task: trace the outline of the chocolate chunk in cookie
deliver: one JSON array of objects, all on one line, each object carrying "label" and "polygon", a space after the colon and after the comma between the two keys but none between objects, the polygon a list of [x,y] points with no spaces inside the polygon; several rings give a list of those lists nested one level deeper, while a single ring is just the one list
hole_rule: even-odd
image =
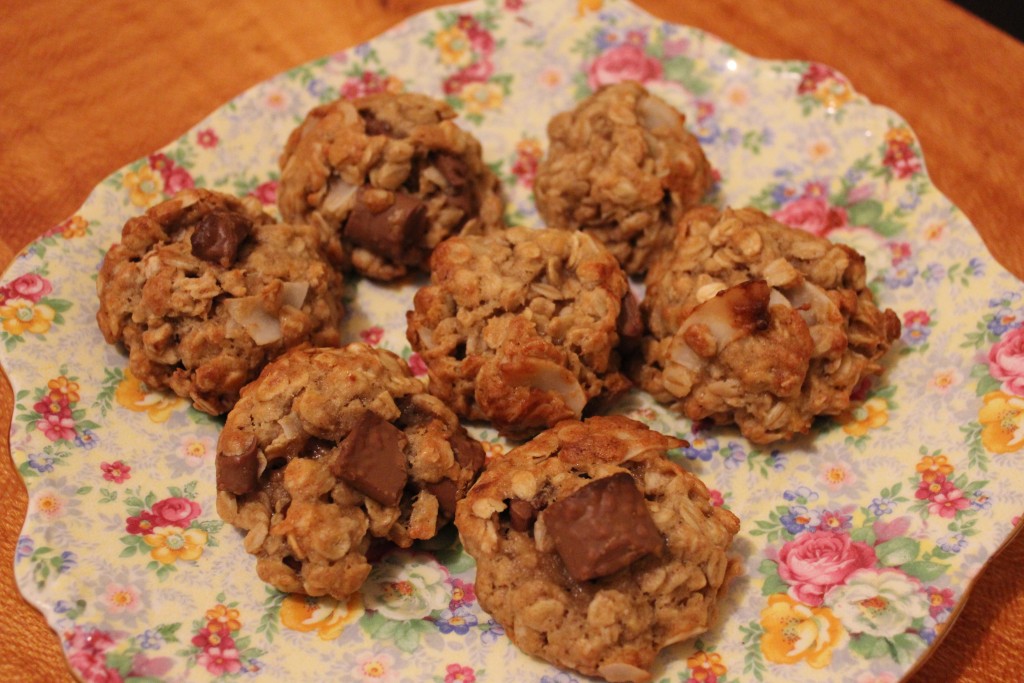
[{"label": "chocolate chunk in cookie", "polygon": [[639,304],[635,295],[630,291],[623,296],[622,303],[617,323],[619,332],[622,338],[628,340],[638,340],[642,335],[644,331],[643,321],[640,313]]},{"label": "chocolate chunk in cookie", "polygon": [[408,477],[405,450],[409,443],[403,432],[371,411],[365,411],[342,442],[332,472],[355,489],[384,505],[394,506],[398,504]]},{"label": "chocolate chunk in cookie", "polygon": [[420,240],[428,228],[426,205],[418,198],[402,193],[382,193],[360,189],[356,194],[356,201],[343,228],[343,236],[354,244],[394,260],[400,260],[407,251]]},{"label": "chocolate chunk in cookie", "polygon": [[532,526],[537,517],[537,511],[531,502],[519,499],[514,499],[508,502],[508,508],[510,520],[509,525],[514,531],[524,532],[528,531]]},{"label": "chocolate chunk in cookie", "polygon": [[379,119],[371,109],[359,109],[359,115],[363,118],[364,124],[364,130],[367,136],[390,135],[393,133],[393,128],[386,120]]},{"label": "chocolate chunk in cookie", "polygon": [[551,503],[543,512],[543,518],[556,550],[574,581],[584,581],[612,574],[628,566],[637,559],[651,553],[660,553],[664,542],[645,504],[644,499],[628,473],[620,473],[593,481],[566,498]]},{"label": "chocolate chunk in cookie", "polygon": [[[253,490],[257,483],[259,467],[257,441],[253,438],[243,444],[242,449],[236,453],[225,452],[218,454],[215,465],[217,489],[239,495],[247,493]],[[236,442],[235,446],[240,445]]]},{"label": "chocolate chunk in cookie", "polygon": [[236,260],[239,248],[244,240],[250,235],[253,229],[253,222],[246,216],[226,210],[215,210],[206,214],[199,220],[191,237],[192,254],[201,259],[218,264],[226,268],[231,266]]}]

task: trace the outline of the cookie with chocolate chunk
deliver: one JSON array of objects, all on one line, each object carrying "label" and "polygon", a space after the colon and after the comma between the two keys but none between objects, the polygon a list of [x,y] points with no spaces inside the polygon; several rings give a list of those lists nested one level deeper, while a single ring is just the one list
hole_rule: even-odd
[{"label": "cookie with chocolate chunk", "polygon": [[228,411],[237,399],[241,388],[255,377],[268,361],[297,344],[338,345],[342,315],[342,277],[332,268],[322,250],[319,233],[310,226],[274,224],[257,201],[200,189],[187,189],[124,224],[121,241],[107,252],[97,280],[99,300],[98,324],[107,342],[122,343],[129,353],[130,372],[151,388],[167,388],[193,401],[195,408],[214,415]]},{"label": "cookie with chocolate chunk", "polygon": [[656,654],[666,646],[692,638],[710,628],[730,579],[739,572],[739,561],[726,553],[740,523],[728,510],[712,505],[705,485],[666,457],[666,451],[685,443],[620,415],[563,422],[500,458],[493,458],[465,499],[458,504],[456,523],[465,548],[477,561],[476,593],[482,607],[489,612],[518,647],[553,664],[612,681],[646,681]]},{"label": "cookie with chocolate chunk", "polygon": [[720,211],[709,206],[690,211],[676,228],[673,243],[649,271],[642,311],[650,332],[642,344],[643,361],[634,371],[635,380],[656,398],[691,419],[738,425],[744,436],[756,443],[767,443],[808,432],[816,415],[838,415],[851,408],[851,395],[864,379],[882,373],[881,358],[900,335],[900,321],[892,310],[878,308],[866,281],[865,259],[853,249],[784,225],[753,208]]},{"label": "cookie with chocolate chunk", "polygon": [[342,601],[359,589],[371,569],[367,554],[373,544],[388,543],[407,548],[416,540],[430,539],[454,517],[456,504],[474,481],[485,459],[481,445],[467,434],[452,411],[427,391],[401,358],[387,351],[359,343],[340,348],[306,348],[293,350],[268,365],[258,379],[244,389],[221,434],[216,455],[217,508],[221,518],[246,532],[244,548],[255,557],[258,576],[281,591],[331,596]]},{"label": "cookie with chocolate chunk", "polygon": [[454,234],[483,232],[502,227],[503,204],[498,179],[483,162],[479,141],[452,122],[456,114],[446,103],[415,93],[381,93],[351,100],[342,99],[316,107],[291,134],[280,160],[281,173],[277,202],[284,220],[313,223],[321,228],[335,261],[373,279],[390,280],[404,276],[409,270],[426,269],[432,248]]},{"label": "cookie with chocolate chunk", "polygon": [[549,148],[537,171],[534,188],[538,210],[549,227],[587,232],[606,244],[629,274],[643,273],[659,250],[671,239],[673,225],[687,209],[697,205],[712,183],[712,170],[696,138],[684,128],[684,116],[668,103],[635,81],[627,81],[604,87],[578,104],[574,110],[557,114],[548,125]]},{"label": "cookie with chocolate chunk", "polygon": [[580,418],[585,410],[623,393],[631,384],[620,371],[620,347],[638,339],[640,332],[637,304],[625,274],[607,249],[585,233],[516,227],[486,236],[451,237],[436,249],[431,261],[431,284],[418,290],[408,320],[407,338],[429,368],[429,390],[465,418],[489,420],[505,437],[525,438],[564,419]]}]

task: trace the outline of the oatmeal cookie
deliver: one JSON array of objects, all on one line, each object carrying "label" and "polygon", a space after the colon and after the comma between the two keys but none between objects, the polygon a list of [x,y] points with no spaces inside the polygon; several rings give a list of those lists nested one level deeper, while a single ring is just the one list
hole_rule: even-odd
[{"label": "oatmeal cookie", "polygon": [[672,247],[648,271],[646,297],[641,307],[650,335],[643,340],[643,365],[636,369],[636,381],[656,398],[691,419],[737,424],[744,436],[756,443],[767,443],[808,432],[815,415],[837,415],[851,408],[851,394],[864,378],[881,373],[880,359],[900,334],[900,322],[893,310],[880,311],[866,285],[865,259],[853,249],[786,226],[753,208],[723,211],[704,207],[692,210],[678,225]]},{"label": "oatmeal cookie", "polygon": [[124,224],[121,242],[108,250],[97,280],[99,300],[98,324],[108,344],[121,342],[128,351],[130,371],[150,388],[168,388],[183,397],[191,398],[196,408],[213,415],[229,411],[243,386],[254,378],[269,360],[297,344],[337,345],[340,340],[339,326],[343,315],[341,278],[323,255],[318,231],[308,226],[274,224],[255,199],[242,199],[202,189],[187,189]]},{"label": "oatmeal cookie", "polygon": [[402,359],[387,351],[359,343],[340,348],[303,348],[293,350],[266,366],[259,378],[244,389],[221,434],[216,455],[217,509],[222,519],[247,532],[243,547],[256,557],[259,577],[282,591],[345,599],[360,588],[371,568],[366,555],[375,540],[409,548],[414,540],[431,538],[454,517],[455,506],[474,481],[484,461],[483,447],[468,435],[455,416],[442,402],[427,393]]},{"label": "oatmeal cookie", "polygon": [[619,342],[640,336],[639,312],[624,273],[608,250],[586,233],[517,227],[486,236],[466,236],[449,239],[436,249],[431,260],[431,284],[419,290],[414,298],[414,310],[408,313],[408,340],[429,368],[429,389],[462,417],[489,420],[505,436],[522,439],[564,419],[581,417],[588,405],[617,396],[631,386],[620,370]]},{"label": "oatmeal cookie", "polygon": [[301,125],[292,132],[280,160],[281,175],[278,193],[279,210],[286,221],[313,223],[321,228],[334,261],[374,279],[390,280],[404,276],[411,269],[426,269],[431,250],[440,242],[453,234],[482,232],[503,226],[503,206],[498,179],[483,162],[479,142],[452,121],[456,113],[445,103],[423,95],[382,93],[351,100],[342,99],[313,108]]},{"label": "oatmeal cookie", "polygon": [[579,104],[574,110],[556,115],[548,125],[549,149],[538,169],[534,186],[537,207],[549,227],[585,231],[605,243],[629,274],[644,273],[653,255],[671,240],[672,227],[686,210],[698,204],[713,182],[710,166],[696,138],[684,129],[684,116],[637,82],[628,81],[605,87]]},{"label": "oatmeal cookie", "polygon": [[645,681],[658,650],[708,630],[730,579],[739,572],[739,562],[725,552],[740,527],[737,518],[725,509],[713,506],[704,483],[665,457],[666,450],[686,444],[620,415],[563,422],[503,456],[490,461],[481,477],[457,508],[456,523],[465,548],[477,561],[476,593],[480,602],[520,649],[558,665],[614,681]]}]

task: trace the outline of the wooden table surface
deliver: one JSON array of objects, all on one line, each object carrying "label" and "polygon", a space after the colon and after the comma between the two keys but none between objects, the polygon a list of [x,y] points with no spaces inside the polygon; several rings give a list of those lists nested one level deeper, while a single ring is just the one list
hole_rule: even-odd
[{"label": "wooden table surface", "polygon": [[[292,66],[367,40],[406,16],[441,3],[434,0],[316,0],[299,6],[267,0],[223,0],[218,3],[128,3],[109,0],[43,0],[5,4],[0,36],[0,271],[31,240],[76,210],[93,187],[113,171],[176,138],[211,111],[249,87]],[[662,18],[703,28],[756,57],[818,60],[843,72],[860,92],[902,114],[918,134],[933,181],[971,219],[998,260],[1019,277],[1024,276],[1024,116],[1024,45],[946,1],[932,0],[818,2],[814,0],[705,0],[701,3],[645,0],[638,3]],[[961,616],[932,657],[911,680],[916,682],[1024,680],[1024,558],[1023,534],[983,571]],[[5,377],[0,382],[0,545],[0,681],[72,681],[56,637],[18,592],[12,574],[14,545],[26,514],[26,492],[10,461],[7,435],[12,399]]]}]

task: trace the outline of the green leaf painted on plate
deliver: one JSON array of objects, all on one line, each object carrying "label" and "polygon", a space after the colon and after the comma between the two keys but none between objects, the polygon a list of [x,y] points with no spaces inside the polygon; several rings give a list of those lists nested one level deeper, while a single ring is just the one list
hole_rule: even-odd
[{"label": "green leaf painted on plate", "polygon": [[897,567],[915,559],[919,553],[920,545],[918,541],[905,537],[898,537],[882,543],[874,548],[880,565],[890,567]]},{"label": "green leaf painted on plate", "polygon": [[902,664],[907,664],[913,661],[926,643],[918,635],[907,633],[902,633],[893,637],[890,642],[891,653],[896,661]]},{"label": "green leaf painted on plate", "polygon": [[761,593],[765,596],[772,595],[779,593],[786,593],[789,589],[789,585],[777,575],[766,577]]},{"label": "green leaf painted on plate", "polygon": [[905,563],[898,568],[910,576],[914,577],[926,582],[933,581],[944,574],[950,567],[950,565],[927,561],[919,560]]},{"label": "green leaf painted on plate", "polygon": [[889,646],[885,640],[881,638],[867,634],[861,634],[852,638],[849,645],[850,649],[865,658],[870,659],[887,656],[891,654]]},{"label": "green leaf painted on plate", "polygon": [[873,546],[876,541],[876,535],[873,529],[868,526],[864,527],[859,527],[852,530],[851,529],[850,536],[852,540],[864,543]]}]

